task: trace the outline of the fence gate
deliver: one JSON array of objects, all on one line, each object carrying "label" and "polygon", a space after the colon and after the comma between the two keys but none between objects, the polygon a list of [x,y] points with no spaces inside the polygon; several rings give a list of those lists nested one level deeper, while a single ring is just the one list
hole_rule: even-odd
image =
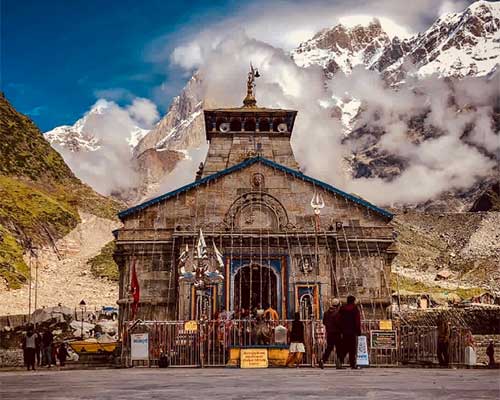
[{"label": "fence gate", "polygon": [[[437,345],[438,331],[436,326],[418,326],[406,325],[400,327],[400,350],[399,359],[402,364],[433,364],[437,363]],[[465,364],[465,355],[466,339],[468,330],[460,327],[452,327],[451,332],[449,346],[449,362],[456,365]]]}]

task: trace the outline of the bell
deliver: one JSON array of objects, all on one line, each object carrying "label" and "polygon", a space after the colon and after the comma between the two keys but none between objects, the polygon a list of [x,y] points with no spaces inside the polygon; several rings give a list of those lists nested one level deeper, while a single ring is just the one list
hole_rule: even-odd
[{"label": "bell", "polygon": [[255,75],[253,75],[257,78],[261,76],[260,75],[257,69],[255,71]]}]

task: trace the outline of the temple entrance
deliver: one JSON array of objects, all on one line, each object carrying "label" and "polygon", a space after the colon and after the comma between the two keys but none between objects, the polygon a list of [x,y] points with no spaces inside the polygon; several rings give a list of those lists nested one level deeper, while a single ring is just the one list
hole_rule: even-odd
[{"label": "temple entrance", "polygon": [[269,267],[258,264],[251,264],[240,268],[237,272],[234,278],[234,289],[233,310],[240,309],[250,310],[254,308],[265,307],[270,305],[276,310],[278,310],[278,281],[275,272]]}]

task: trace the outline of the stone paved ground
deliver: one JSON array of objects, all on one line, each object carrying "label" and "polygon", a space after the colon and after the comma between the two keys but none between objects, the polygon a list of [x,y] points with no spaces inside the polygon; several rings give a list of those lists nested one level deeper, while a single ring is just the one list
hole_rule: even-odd
[{"label": "stone paved ground", "polygon": [[8,372],[0,373],[0,400],[17,399],[97,399],[101,400],[140,399],[279,399],[380,399],[389,400],[402,399],[406,400],[447,399],[500,399],[500,370],[389,369],[344,370],[326,369],[277,369],[255,370],[227,369],[137,369],[107,370],[64,371]]}]

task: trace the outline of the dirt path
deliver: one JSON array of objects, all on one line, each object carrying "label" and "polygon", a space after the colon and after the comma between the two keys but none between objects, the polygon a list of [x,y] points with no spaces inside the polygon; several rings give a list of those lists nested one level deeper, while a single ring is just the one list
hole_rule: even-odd
[{"label": "dirt path", "polygon": [[[46,248],[41,250],[38,259],[37,307],[56,305],[60,303],[71,308],[76,307],[83,298],[90,309],[94,307],[99,308],[103,305],[115,305],[118,294],[118,284],[105,279],[98,279],[93,277],[87,264],[87,260],[98,254],[103,246],[113,239],[112,230],[120,227],[118,222],[100,218],[90,214],[80,213],[82,222],[66,236],[57,242],[57,248],[61,258],[60,260],[53,248]],[[0,315],[28,313],[29,286],[27,285],[20,289],[0,292]],[[34,289],[35,285],[33,281],[32,300],[32,310],[34,305]],[[35,276],[35,263],[33,259],[33,279]]]}]

